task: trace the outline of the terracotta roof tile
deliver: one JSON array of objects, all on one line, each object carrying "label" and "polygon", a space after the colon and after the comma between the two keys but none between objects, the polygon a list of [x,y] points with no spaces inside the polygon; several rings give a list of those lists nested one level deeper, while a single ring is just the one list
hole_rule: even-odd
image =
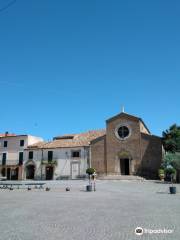
[{"label": "terracotta roof tile", "polygon": [[16,136],[16,134],[6,133],[8,134],[4,133],[0,133],[0,137],[7,137],[12,136]]},{"label": "terracotta roof tile", "polygon": [[[94,130],[78,134],[66,134],[62,136],[57,137],[53,138],[56,139],[52,141],[47,143],[43,142],[37,143],[27,147],[30,148],[41,148],[46,149],[59,148],[78,147],[89,146],[91,141],[97,138],[106,134],[106,132],[103,128],[103,130]],[[70,139],[66,137],[68,136],[72,136],[73,138]]]},{"label": "terracotta roof tile", "polygon": [[28,146],[27,148],[29,149],[30,147],[30,149],[43,148],[43,146],[47,143],[42,141],[40,142],[38,142]]}]

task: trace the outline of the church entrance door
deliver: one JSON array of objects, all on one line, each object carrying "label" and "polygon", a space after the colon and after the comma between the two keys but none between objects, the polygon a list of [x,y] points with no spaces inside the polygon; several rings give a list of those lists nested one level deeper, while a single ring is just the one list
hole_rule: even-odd
[{"label": "church entrance door", "polygon": [[129,170],[129,159],[127,158],[122,158],[124,159],[120,159],[120,163],[121,175],[129,175],[130,171]]}]

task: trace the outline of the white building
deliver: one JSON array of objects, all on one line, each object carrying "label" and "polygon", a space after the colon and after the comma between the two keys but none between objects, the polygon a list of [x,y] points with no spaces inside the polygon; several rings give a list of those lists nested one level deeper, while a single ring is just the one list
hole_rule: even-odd
[{"label": "white building", "polygon": [[42,142],[43,140],[42,138],[29,135],[19,135],[4,133],[6,134],[0,134],[0,174],[10,180],[18,180],[22,179],[23,166],[25,157],[24,154],[24,149],[29,145],[30,145],[34,144],[38,142]]},{"label": "white building", "polygon": [[82,178],[85,176],[87,167],[91,166],[90,165],[90,142],[98,137],[103,136],[105,133],[103,129],[98,131],[89,131],[84,133],[78,134],[62,135],[64,136],[55,137],[52,142],[44,143],[46,142],[40,142],[27,147],[24,152],[25,156],[25,161],[24,165],[23,178],[26,179],[41,179],[46,180],[57,179],[71,179]]}]

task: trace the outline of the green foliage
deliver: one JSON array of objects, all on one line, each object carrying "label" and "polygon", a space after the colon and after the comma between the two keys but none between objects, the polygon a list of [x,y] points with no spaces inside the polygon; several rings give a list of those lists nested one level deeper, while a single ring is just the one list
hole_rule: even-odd
[{"label": "green foliage", "polygon": [[175,155],[174,153],[174,158],[172,159],[171,164],[176,170],[180,170],[180,153],[176,153]]},{"label": "green foliage", "polygon": [[180,170],[180,153],[169,153],[165,154],[163,164],[163,166],[166,170],[166,168],[170,168],[168,167],[171,166],[177,170]]},{"label": "green foliage", "polygon": [[167,168],[165,171],[166,174],[171,174],[175,175],[176,173],[176,169],[172,167],[173,168]]},{"label": "green foliage", "polygon": [[173,125],[167,130],[163,132],[163,145],[166,152],[170,152],[174,153],[176,152],[180,152],[180,126],[179,126],[175,124]]},{"label": "green foliage", "polygon": [[88,168],[86,171],[87,174],[90,175],[94,174],[95,173],[95,169],[93,168]]},{"label": "green foliage", "polygon": [[164,169],[159,169],[158,174],[159,172],[159,176],[162,175],[166,174],[165,173]]},{"label": "green foliage", "polygon": [[164,168],[163,170],[162,168],[158,170],[158,175],[161,180],[163,180],[165,176],[165,173]]}]

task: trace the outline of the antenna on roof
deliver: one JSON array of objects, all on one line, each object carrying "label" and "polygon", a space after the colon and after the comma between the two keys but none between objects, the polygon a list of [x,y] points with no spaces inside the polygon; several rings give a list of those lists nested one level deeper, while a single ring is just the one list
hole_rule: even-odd
[{"label": "antenna on roof", "polygon": [[121,110],[122,113],[126,112],[124,110],[124,105],[122,105]]}]

